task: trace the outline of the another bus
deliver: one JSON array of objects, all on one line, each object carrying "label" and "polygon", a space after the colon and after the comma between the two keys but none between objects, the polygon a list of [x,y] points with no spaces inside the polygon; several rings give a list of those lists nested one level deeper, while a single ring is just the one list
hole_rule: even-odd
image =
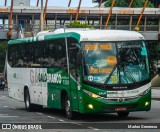
[{"label": "another bus", "polygon": [[117,113],[119,117],[128,117],[129,112],[140,111],[149,111],[151,107],[151,81],[148,54],[144,37],[139,33],[132,31],[106,30],[78,30],[60,29],[47,35],[41,34],[36,37],[8,41],[7,72],[9,96],[21,101],[25,101],[25,106],[28,111],[41,109],[44,106],[65,110],[67,118],[72,119],[74,118],[77,112],[85,114],[98,113]]}]

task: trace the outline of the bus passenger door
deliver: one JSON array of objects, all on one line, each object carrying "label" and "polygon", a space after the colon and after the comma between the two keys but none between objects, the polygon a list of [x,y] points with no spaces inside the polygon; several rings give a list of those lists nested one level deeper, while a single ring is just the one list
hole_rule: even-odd
[{"label": "bus passenger door", "polygon": [[79,104],[78,89],[78,84],[77,77],[78,79],[77,74],[78,76],[77,71],[76,62],[76,58],[78,51],[76,50],[78,50],[75,46],[75,42],[72,46],[72,44],[69,44],[69,64],[70,78],[70,82],[71,98],[71,102],[72,106],[71,106],[73,110],[78,111],[79,111]]}]

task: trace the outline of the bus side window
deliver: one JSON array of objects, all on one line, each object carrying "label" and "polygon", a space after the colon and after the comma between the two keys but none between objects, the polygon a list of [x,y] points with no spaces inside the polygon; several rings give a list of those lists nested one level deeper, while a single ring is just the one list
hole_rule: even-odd
[{"label": "bus side window", "polygon": [[59,67],[65,69],[63,70],[67,70],[67,61],[66,52],[65,39],[57,39],[59,40],[55,40],[56,45],[55,52],[54,50],[53,54],[55,57],[55,64],[54,62],[55,66],[55,67]]},{"label": "bus side window", "polygon": [[76,42],[77,43],[75,39],[69,38],[68,37],[68,42],[69,56],[69,62],[70,72],[72,76],[76,79],[77,79],[77,73],[76,60],[77,52],[78,54],[79,50],[76,46]]}]

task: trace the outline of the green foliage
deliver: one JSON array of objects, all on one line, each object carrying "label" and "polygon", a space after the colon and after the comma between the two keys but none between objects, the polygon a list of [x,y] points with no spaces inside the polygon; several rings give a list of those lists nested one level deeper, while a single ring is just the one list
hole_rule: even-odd
[{"label": "green foliage", "polygon": [[95,28],[92,26],[88,25],[88,23],[81,23],[78,21],[74,21],[67,25],[68,28]]},{"label": "green foliage", "polygon": [[0,41],[0,73],[3,72],[5,63],[5,59],[7,47],[7,41]]},{"label": "green foliage", "polygon": [[[130,3],[130,0],[115,0],[115,4],[114,7],[128,7]],[[131,7],[143,7],[145,2],[145,0],[134,0],[134,2],[133,2]],[[112,0],[107,0],[107,1],[104,6],[106,7],[110,7],[112,3]],[[148,2],[147,7],[154,8],[154,5],[150,2]]]}]

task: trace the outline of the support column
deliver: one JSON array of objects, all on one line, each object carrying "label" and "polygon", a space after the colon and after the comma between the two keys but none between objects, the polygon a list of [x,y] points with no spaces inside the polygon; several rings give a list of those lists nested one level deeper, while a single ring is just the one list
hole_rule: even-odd
[{"label": "support column", "polygon": [[116,18],[115,25],[115,29],[117,29],[117,26],[118,14],[116,14]]},{"label": "support column", "polygon": [[103,17],[104,16],[100,15],[100,29],[102,29],[102,23]]},{"label": "support column", "polygon": [[130,32],[132,29],[132,19],[133,21],[132,16],[131,14],[130,19],[130,25],[129,23],[130,27]]},{"label": "support column", "polygon": [[159,19],[159,34],[160,32],[160,17]]},{"label": "support column", "polygon": [[70,24],[72,21],[72,14],[70,14]]},{"label": "support column", "polygon": [[57,22],[57,14],[55,14],[55,29],[57,28],[57,24],[56,26]]},{"label": "support column", "polygon": [[85,23],[87,23],[87,14],[85,17]]},{"label": "support column", "polygon": [[144,31],[146,31],[147,21],[147,16],[145,16],[144,29]]},{"label": "support column", "polygon": [[17,32],[18,30],[19,25],[18,22],[18,15],[16,13],[16,23],[15,21],[16,27]]}]

